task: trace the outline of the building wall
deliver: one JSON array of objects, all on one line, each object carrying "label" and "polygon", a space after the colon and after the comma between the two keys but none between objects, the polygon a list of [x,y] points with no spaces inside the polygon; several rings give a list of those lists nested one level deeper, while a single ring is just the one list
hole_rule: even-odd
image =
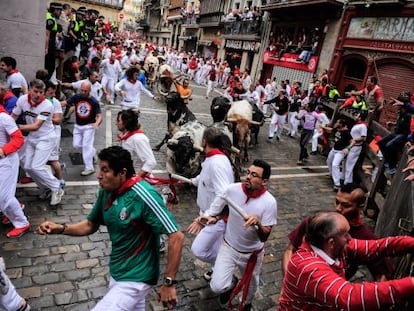
[{"label": "building wall", "polygon": [[317,69],[317,73],[321,73],[324,69],[328,69],[330,71],[334,69],[330,69],[330,64],[333,57],[335,47],[341,27],[342,22],[342,18],[337,20],[333,20],[326,26],[325,33],[325,37],[323,47],[320,54],[319,61]]},{"label": "building wall", "polygon": [[18,68],[29,81],[34,78],[36,70],[44,67],[45,35],[45,15],[47,6],[45,0],[31,1],[33,0],[14,0],[12,1],[0,1],[0,27],[2,35],[0,41],[0,56],[11,56],[16,58]]}]

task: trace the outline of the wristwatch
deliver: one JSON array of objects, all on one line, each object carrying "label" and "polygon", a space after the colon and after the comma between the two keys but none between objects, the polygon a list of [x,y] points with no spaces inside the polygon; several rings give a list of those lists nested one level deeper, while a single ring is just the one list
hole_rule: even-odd
[{"label": "wristwatch", "polygon": [[170,277],[165,277],[164,280],[164,285],[169,286],[170,286],[174,285],[178,283],[177,280],[174,279]]}]

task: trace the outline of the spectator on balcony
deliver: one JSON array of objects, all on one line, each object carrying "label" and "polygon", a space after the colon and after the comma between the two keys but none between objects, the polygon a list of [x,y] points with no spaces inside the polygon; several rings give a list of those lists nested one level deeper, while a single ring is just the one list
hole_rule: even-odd
[{"label": "spectator on balcony", "polygon": [[186,24],[191,24],[193,19],[194,19],[194,10],[191,4],[189,4],[186,9]]},{"label": "spectator on balcony", "polygon": [[227,15],[225,15],[224,22],[226,23],[230,23],[236,21],[236,18],[234,14],[233,15],[233,10],[231,9],[229,9],[229,11]]},{"label": "spectator on balcony", "polygon": [[200,13],[200,9],[198,5],[197,4],[194,8],[193,23],[193,24],[197,24],[197,20],[198,20]]}]

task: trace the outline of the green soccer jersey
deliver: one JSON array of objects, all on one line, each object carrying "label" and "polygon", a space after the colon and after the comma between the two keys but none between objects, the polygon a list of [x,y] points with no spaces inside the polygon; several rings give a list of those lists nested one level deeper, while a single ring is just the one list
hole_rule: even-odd
[{"label": "green soccer jersey", "polygon": [[161,197],[154,188],[144,181],[140,181],[134,185],[125,192],[117,197],[110,206],[106,206],[111,193],[100,189],[97,200],[91,212],[87,218],[91,222],[107,226],[112,244],[112,250],[110,258],[110,274],[117,281],[121,281],[144,282],[153,285],[157,283],[159,272],[159,241],[160,234],[169,234],[178,231],[178,226],[172,215],[165,205]]}]

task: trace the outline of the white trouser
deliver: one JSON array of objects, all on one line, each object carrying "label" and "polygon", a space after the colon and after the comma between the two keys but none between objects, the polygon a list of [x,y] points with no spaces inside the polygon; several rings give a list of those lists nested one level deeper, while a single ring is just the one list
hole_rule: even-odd
[{"label": "white trouser", "polygon": [[14,153],[0,159],[0,208],[5,216],[10,219],[14,227],[19,228],[26,226],[29,223],[21,208],[19,202],[15,196],[17,181],[18,177],[19,161],[18,153]]},{"label": "white trouser", "polygon": [[318,145],[318,141],[319,137],[321,137],[323,133],[324,132],[320,129],[316,129],[315,128],[314,133],[312,137],[312,152],[316,152],[317,150]]},{"label": "white trouser", "polygon": [[340,180],[342,176],[340,168],[341,168],[342,162],[345,156],[343,151],[341,150],[337,150],[331,149],[331,150],[328,155],[327,162],[328,168],[333,180],[335,186],[340,186]]},{"label": "white trouser", "polygon": [[55,147],[56,143],[56,139],[55,135],[50,136],[48,140],[33,141],[29,139],[26,140],[25,148],[24,163],[24,169],[31,177],[42,191],[46,189],[49,189],[53,191],[58,191],[60,188],[60,182],[45,166],[50,157],[51,154]]},{"label": "white trouser", "polygon": [[102,87],[106,90],[109,96],[111,102],[115,101],[114,100],[115,89],[116,79],[108,77],[109,76],[103,75],[101,82]]},{"label": "white trouser", "polygon": [[268,137],[273,137],[276,130],[276,136],[280,138],[283,128],[284,125],[286,121],[286,115],[280,115],[276,113],[274,113],[273,112],[272,117],[269,127],[269,133]]},{"label": "white trouser", "polygon": [[0,307],[5,310],[17,310],[21,307],[25,300],[17,293],[15,288],[8,277],[5,272],[3,259],[0,258],[1,261],[0,266]]},{"label": "white trouser", "polygon": [[289,133],[291,136],[295,136],[297,131],[298,131],[298,127],[300,123],[300,120],[296,119],[296,117],[298,114],[298,112],[288,112],[288,117]]},{"label": "white trouser", "polygon": [[[221,245],[214,267],[210,286],[213,292],[218,293],[222,293],[230,289],[232,285],[233,274],[236,267],[239,268],[242,275],[244,274],[247,263],[252,253],[241,253],[232,248],[225,241]],[[251,279],[247,296],[245,303],[247,304],[251,303],[257,290],[259,282],[259,277],[264,255],[263,249],[258,255],[257,261]]]},{"label": "white trouser", "polygon": [[362,146],[353,146],[349,152],[346,159],[345,164],[345,171],[344,182],[345,184],[352,183],[353,181],[353,170],[361,152]]},{"label": "white trouser", "polygon": [[75,124],[73,134],[73,147],[81,151],[85,167],[85,170],[90,170],[94,169],[93,160],[94,155],[95,157],[96,151],[94,145],[95,129],[91,124],[85,125],[79,125]]},{"label": "white trouser", "polygon": [[61,126],[55,126],[56,140],[56,144],[54,149],[53,150],[49,159],[49,161],[55,161],[59,160],[59,152],[61,137]]},{"label": "white trouser", "polygon": [[226,224],[222,219],[215,224],[205,226],[199,233],[196,237],[192,244],[191,249],[194,256],[204,262],[214,264],[220,247],[223,241]]},{"label": "white trouser", "polygon": [[209,78],[208,81],[206,95],[208,97],[209,97],[213,89],[214,83],[214,81],[211,81]]},{"label": "white trouser", "polygon": [[133,311],[145,311],[145,298],[151,289],[153,287],[143,282],[121,282],[115,281],[111,276],[108,291],[105,295],[97,304],[91,311],[126,311],[124,310]]}]

